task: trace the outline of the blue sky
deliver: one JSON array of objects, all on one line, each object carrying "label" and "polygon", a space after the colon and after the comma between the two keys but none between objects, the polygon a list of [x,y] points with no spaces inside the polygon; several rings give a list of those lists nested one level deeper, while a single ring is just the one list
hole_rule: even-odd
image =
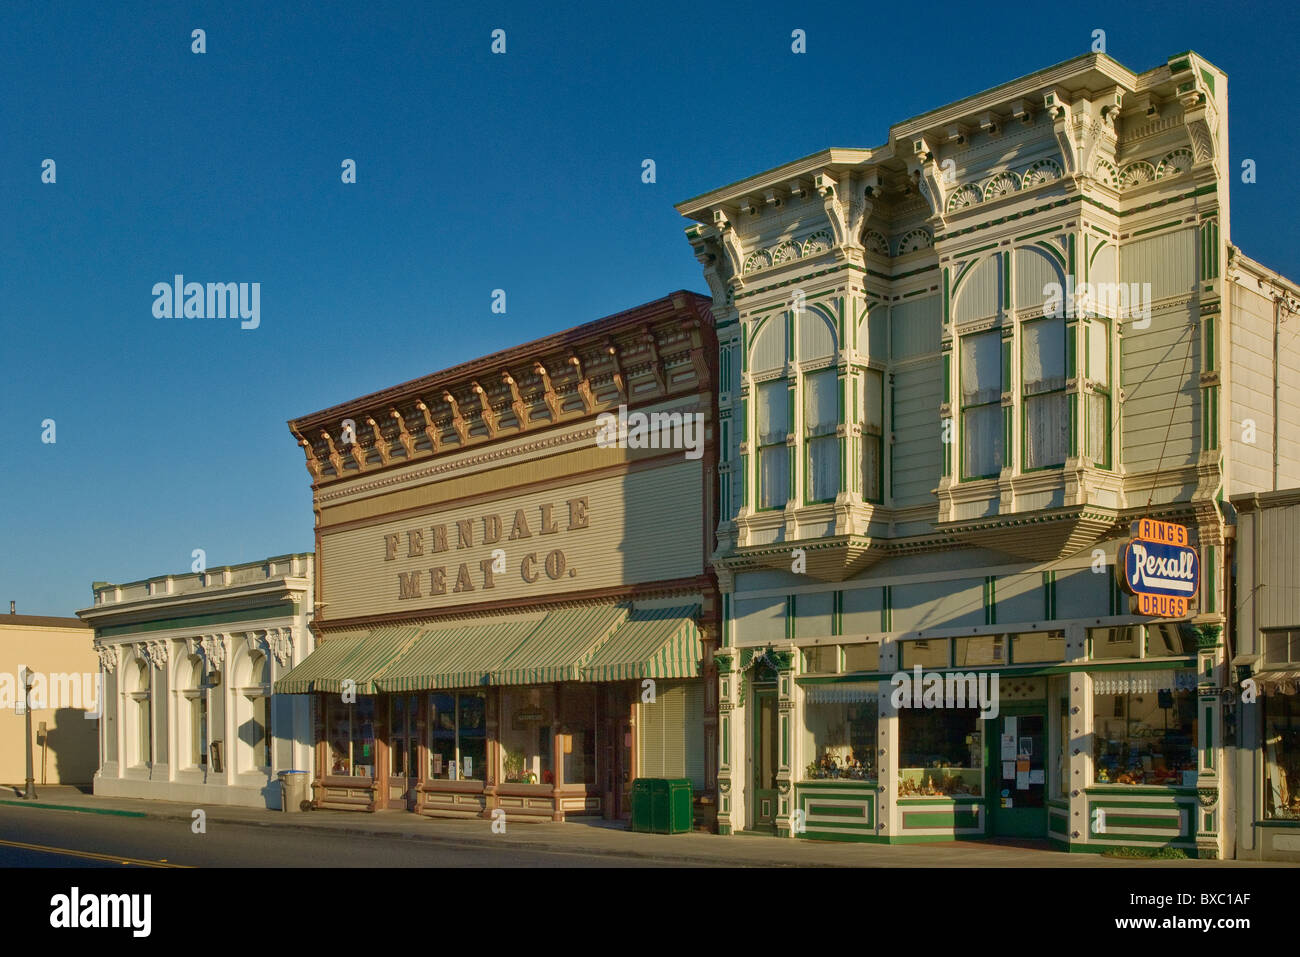
[{"label": "blue sky", "polygon": [[[829,146],[879,146],[892,123],[1088,51],[1094,29],[1106,30],[1107,53],[1139,72],[1193,48],[1229,73],[1232,165],[1255,158],[1259,182],[1232,189],[1233,241],[1262,263],[1300,278],[1298,143],[1290,59],[1300,21],[1293,4],[1253,4],[1248,11],[1126,2],[1079,13],[1043,5],[981,6],[831,4],[794,10],[787,4],[440,4],[436,3],[188,4],[8,2],[0,12],[0,294],[4,301],[0,510],[0,602],[15,600],[21,613],[68,615],[90,603],[92,580],[125,581],[189,569],[192,549],[203,548],[212,566],[312,548],[309,476],[285,420],[682,289],[706,290],[673,203]],[[155,319],[151,287],[179,273],[193,280],[261,282],[261,327],[242,331],[237,320]],[[506,29],[507,54],[489,53],[492,29]],[[808,53],[790,53],[792,29],[807,30]],[[507,290],[507,315],[489,311],[494,288]],[[343,159],[357,160],[357,184],[340,183]],[[656,160],[657,183],[641,183],[641,160]],[[57,183],[40,183],[43,159],[56,160]],[[191,53],[192,29],[206,30],[207,53]],[[56,420],[56,443],[40,442],[44,419]]]}]

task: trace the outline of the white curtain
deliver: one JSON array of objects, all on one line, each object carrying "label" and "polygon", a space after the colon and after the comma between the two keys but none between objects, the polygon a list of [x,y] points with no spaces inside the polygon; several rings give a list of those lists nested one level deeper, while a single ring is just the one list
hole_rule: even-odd
[{"label": "white curtain", "polygon": [[760,384],[757,391],[757,405],[756,410],[758,441],[759,445],[768,445],[778,442],[784,443],[789,427],[787,386],[784,380]]},{"label": "white curtain", "polygon": [[998,399],[1002,391],[1001,376],[1001,341],[999,331],[961,337],[961,389],[963,406],[992,402]]},{"label": "white curtain", "polygon": [[1105,463],[1109,461],[1110,409],[1109,396],[1101,393],[1093,393],[1086,396],[1088,412],[1088,455],[1094,462]]},{"label": "white curtain", "polygon": [[760,452],[760,507],[765,508],[784,507],[789,499],[789,488],[788,447],[782,444],[763,448]]},{"label": "white curtain", "polygon": [[808,439],[808,449],[810,458],[809,477],[810,486],[808,497],[810,501],[823,501],[835,498],[839,490],[839,439],[831,435]]},{"label": "white curtain", "polygon": [[1000,404],[989,404],[968,409],[962,413],[962,430],[964,477],[969,478],[995,475],[1001,470],[1003,458],[1002,445],[1002,413]]},{"label": "white curtain", "polygon": [[1025,398],[1027,419],[1026,434],[1025,468],[1036,468],[1064,463],[1068,446],[1068,429],[1069,423],[1067,395],[1063,393],[1047,394]]},{"label": "white curtain", "polygon": [[1023,368],[1022,377],[1025,394],[1033,394],[1065,388],[1065,322],[1063,318],[1051,318],[1026,323],[1022,326],[1023,344]]},{"label": "white curtain", "polygon": [[1088,377],[1093,381],[1102,385],[1109,385],[1108,347],[1109,343],[1109,323],[1094,320],[1089,327],[1089,341],[1088,345],[1089,357]]},{"label": "white curtain", "polygon": [[804,379],[804,406],[805,430],[808,435],[823,435],[834,432],[839,422],[838,401],[838,375],[834,368],[806,375]]},{"label": "white curtain", "polygon": [[863,385],[864,395],[864,405],[862,423],[866,429],[883,430],[883,376],[880,371],[868,369],[864,373]]}]

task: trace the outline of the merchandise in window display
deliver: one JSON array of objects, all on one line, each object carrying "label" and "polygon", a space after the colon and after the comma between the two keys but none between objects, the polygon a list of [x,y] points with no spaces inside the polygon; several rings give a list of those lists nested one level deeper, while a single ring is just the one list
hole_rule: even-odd
[{"label": "merchandise in window display", "polygon": [[874,764],[870,752],[864,749],[854,749],[848,746],[827,747],[819,759],[806,766],[806,779],[837,779],[870,780],[875,778]]},{"label": "merchandise in window display", "polygon": [[943,766],[936,762],[932,768],[920,768],[900,769],[898,795],[902,797],[933,797],[978,796],[982,794],[983,769]]}]

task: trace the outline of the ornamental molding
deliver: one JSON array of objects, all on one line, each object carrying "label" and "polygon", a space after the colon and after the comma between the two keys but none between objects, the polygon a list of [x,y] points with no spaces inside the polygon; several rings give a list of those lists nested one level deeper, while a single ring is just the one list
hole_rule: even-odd
[{"label": "ornamental molding", "polygon": [[1004,198],[1017,192],[1038,187],[1062,178],[1063,174],[1062,166],[1055,158],[1041,158],[1023,166],[997,170],[980,179],[963,184],[951,192],[945,203],[945,214],[961,211],[980,204]]},{"label": "ornamental molding", "polygon": [[153,667],[162,670],[169,660],[169,643],[164,640],[154,640],[138,643],[137,648],[141,655],[147,659]]},{"label": "ornamental molding", "polygon": [[101,667],[107,672],[111,673],[117,670],[119,662],[119,646],[115,644],[96,644],[95,649],[97,653]]},{"label": "ornamental molding", "polygon": [[268,630],[267,637],[267,642],[271,652],[279,665],[283,667],[289,664],[291,660],[294,641],[292,628],[276,628]]},{"label": "ornamental molding", "polygon": [[225,663],[225,634],[220,634],[202,636],[199,643],[205,659],[219,671]]}]

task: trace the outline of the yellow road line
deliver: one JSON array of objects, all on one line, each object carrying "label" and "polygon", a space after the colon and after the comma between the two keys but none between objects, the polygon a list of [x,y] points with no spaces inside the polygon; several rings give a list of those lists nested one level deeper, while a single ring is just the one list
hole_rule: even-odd
[{"label": "yellow road line", "polygon": [[0,846],[5,846],[47,853],[53,853],[89,859],[156,868],[188,868],[191,866],[169,863],[165,861],[154,861],[69,849],[4,840],[0,840]]}]

